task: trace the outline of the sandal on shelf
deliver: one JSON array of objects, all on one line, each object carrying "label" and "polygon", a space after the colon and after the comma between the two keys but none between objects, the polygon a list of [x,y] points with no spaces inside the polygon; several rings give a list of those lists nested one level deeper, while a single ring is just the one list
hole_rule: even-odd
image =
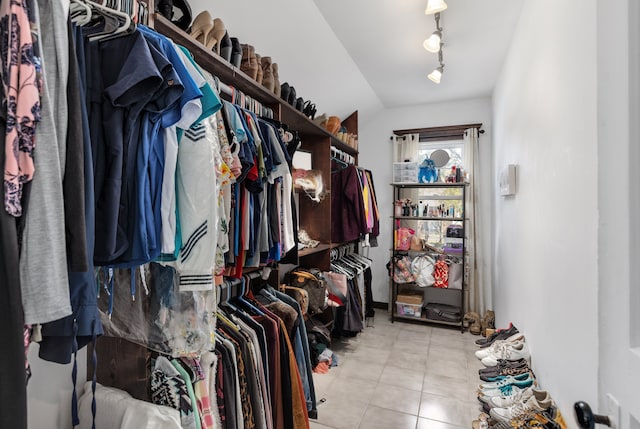
[{"label": "sandal on shelf", "polygon": [[316,110],[316,106],[309,100],[307,100],[304,105],[303,110],[303,114],[313,120],[315,116]]},{"label": "sandal on shelf", "polygon": [[213,21],[208,11],[205,10],[196,16],[191,26],[190,35],[195,39],[201,43],[206,46],[207,39],[210,33],[214,26]]}]

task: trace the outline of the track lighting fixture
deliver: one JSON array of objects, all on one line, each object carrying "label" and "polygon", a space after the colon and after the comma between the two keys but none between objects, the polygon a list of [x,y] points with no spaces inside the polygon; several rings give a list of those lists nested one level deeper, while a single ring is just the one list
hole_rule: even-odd
[{"label": "track lighting fixture", "polygon": [[[440,25],[440,14],[438,11],[434,16],[436,26],[436,30],[432,33],[430,37],[423,42],[423,46],[427,51],[438,54],[438,60],[439,66],[434,69],[428,76],[430,80],[439,85],[444,69],[442,46],[443,47],[442,37],[443,33],[443,29]],[[427,12],[432,7],[444,5],[441,11],[447,7],[445,1],[439,1],[429,0],[427,7]]]},{"label": "track lighting fixture", "polygon": [[440,83],[443,72],[444,66],[442,54],[442,50],[441,47],[438,53],[438,58],[439,66],[434,69],[428,76],[429,79],[433,82],[437,84],[439,84]]},{"label": "track lighting fixture", "polygon": [[434,16],[436,24],[436,30],[432,33],[430,37],[423,42],[423,46],[428,52],[436,53],[440,50],[442,42],[442,28],[439,23],[440,19],[440,13],[436,13]]},{"label": "track lighting fixture", "polygon": [[428,0],[427,6],[425,12],[426,15],[434,14],[442,11],[446,9],[447,9],[447,5],[445,1],[443,0]]}]

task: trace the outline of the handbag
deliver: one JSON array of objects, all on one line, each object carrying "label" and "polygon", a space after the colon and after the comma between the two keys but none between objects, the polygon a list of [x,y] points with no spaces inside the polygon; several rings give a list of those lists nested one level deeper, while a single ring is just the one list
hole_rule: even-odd
[{"label": "handbag", "polygon": [[298,268],[288,273],[285,277],[285,283],[291,286],[303,289],[307,292],[309,300],[308,309],[308,314],[313,315],[321,313],[327,308],[327,291],[326,282],[322,276],[320,271],[316,269],[310,269]]}]

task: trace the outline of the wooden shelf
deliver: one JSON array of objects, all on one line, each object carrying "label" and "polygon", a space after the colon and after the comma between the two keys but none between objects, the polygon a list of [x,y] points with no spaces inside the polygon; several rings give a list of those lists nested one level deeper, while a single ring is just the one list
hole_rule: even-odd
[{"label": "wooden shelf", "polygon": [[280,105],[280,120],[290,128],[304,134],[312,136],[327,137],[331,139],[331,144],[343,151],[355,156],[359,152],[340,140],[282,99],[278,97],[237,68],[212,51],[194,39],[187,33],[177,27],[160,14],[154,14],[154,24],[155,30],[170,38],[176,43],[185,47],[192,53],[197,63],[206,70],[218,77],[224,83],[235,88],[267,105]]},{"label": "wooden shelf", "polygon": [[319,244],[318,246],[311,248],[305,248],[301,250],[298,251],[298,255],[299,257],[303,257],[311,255],[325,251],[330,249],[332,245],[328,244]]}]

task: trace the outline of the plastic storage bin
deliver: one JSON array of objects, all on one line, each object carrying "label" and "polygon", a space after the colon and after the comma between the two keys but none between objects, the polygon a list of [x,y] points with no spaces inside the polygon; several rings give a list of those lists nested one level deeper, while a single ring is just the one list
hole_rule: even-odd
[{"label": "plastic storage bin", "polygon": [[400,301],[396,301],[397,310],[397,314],[400,316],[412,317],[417,318],[421,318],[422,314],[422,304],[415,304],[405,303]]},{"label": "plastic storage bin", "polygon": [[402,162],[398,163],[393,163],[393,183],[418,183],[418,172],[419,170],[417,162]]}]

